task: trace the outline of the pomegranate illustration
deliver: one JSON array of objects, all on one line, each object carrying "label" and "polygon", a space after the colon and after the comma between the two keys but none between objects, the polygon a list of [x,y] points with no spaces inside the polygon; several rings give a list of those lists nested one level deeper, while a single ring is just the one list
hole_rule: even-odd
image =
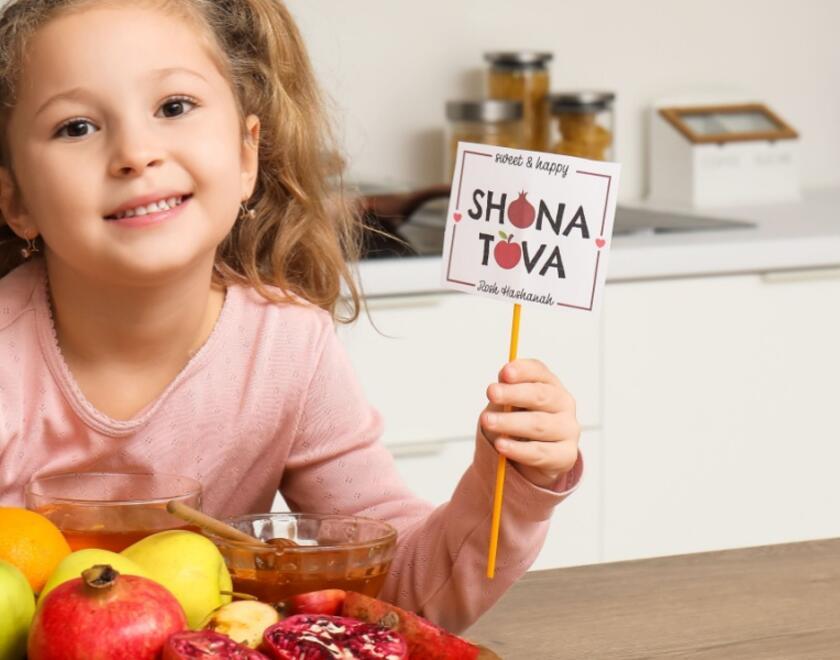
[{"label": "pomegranate illustration", "polygon": [[499,234],[502,239],[494,248],[494,256],[496,261],[499,266],[505,269],[512,269],[519,263],[522,251],[519,243],[511,242],[514,235],[508,235],[504,232],[500,230]]},{"label": "pomegranate illustration", "polygon": [[526,199],[527,191],[521,191],[517,199],[510,204],[507,211],[509,221],[516,227],[524,229],[532,225],[535,219],[536,213],[535,207]]}]

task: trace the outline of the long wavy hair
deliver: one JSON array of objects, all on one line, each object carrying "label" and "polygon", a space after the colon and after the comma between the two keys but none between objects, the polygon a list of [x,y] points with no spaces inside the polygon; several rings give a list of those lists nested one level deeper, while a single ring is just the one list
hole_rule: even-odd
[{"label": "long wavy hair", "polygon": [[[340,180],[341,160],[303,41],[290,13],[280,0],[144,0],[143,5],[164,9],[192,21],[217,55],[217,62],[232,87],[240,116],[240,130],[245,140],[245,117],[252,113],[260,118],[259,172],[254,192],[247,204],[254,212],[253,217],[242,214],[217,250],[213,279],[217,284],[249,284],[271,301],[293,301],[298,297],[330,312],[337,321],[354,321],[359,315],[360,294],[350,265],[360,257],[362,222]],[[8,127],[28,41],[42,25],[59,16],[99,4],[104,0],[11,0],[0,14],[0,164],[15,174],[8,144]],[[15,235],[0,214],[0,278],[23,261],[21,250],[27,244]]]}]

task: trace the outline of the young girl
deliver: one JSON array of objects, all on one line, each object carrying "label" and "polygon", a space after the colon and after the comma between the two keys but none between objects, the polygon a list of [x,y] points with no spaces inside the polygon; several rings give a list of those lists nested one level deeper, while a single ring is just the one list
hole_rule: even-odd
[{"label": "young girl", "polygon": [[[353,319],[360,303],[347,262],[356,256],[356,222],[330,186],[327,155],[332,153],[310,64],[290,14],[277,0],[12,0],[0,18],[0,340],[0,504],[21,506],[23,487],[34,476],[71,471],[173,472],[192,476],[203,482],[205,511],[219,517],[269,510],[278,487],[293,510],[361,515],[387,520],[399,530],[399,548],[382,596],[458,631],[469,625],[524,572],[539,552],[553,508],[577,483],[581,470],[574,402],[556,378],[539,361],[521,360],[505,365],[480,418],[474,459],[448,504],[435,509],[412,496],[400,482],[388,451],[378,443],[382,422],[364,399],[333,328],[342,280],[351,293]],[[505,491],[505,512],[495,580],[484,577],[498,451],[512,460]]]}]

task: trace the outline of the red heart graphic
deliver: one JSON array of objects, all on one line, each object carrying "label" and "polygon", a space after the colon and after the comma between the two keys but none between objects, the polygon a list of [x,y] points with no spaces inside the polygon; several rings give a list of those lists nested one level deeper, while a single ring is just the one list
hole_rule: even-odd
[{"label": "red heart graphic", "polygon": [[454,221],[456,222],[456,223],[460,221],[462,217],[462,214],[459,212],[457,212],[453,214]]},{"label": "red heart graphic", "polygon": [[597,247],[600,248],[604,247],[606,243],[605,239],[601,238],[597,238],[595,241]]}]

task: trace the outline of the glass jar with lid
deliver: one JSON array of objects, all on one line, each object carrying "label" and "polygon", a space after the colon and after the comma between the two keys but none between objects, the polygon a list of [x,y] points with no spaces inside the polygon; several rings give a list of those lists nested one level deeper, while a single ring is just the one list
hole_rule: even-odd
[{"label": "glass jar with lid", "polygon": [[558,137],[551,149],[555,153],[597,160],[614,160],[614,119],[613,106],[615,95],[611,92],[578,91],[553,93],[548,96],[548,103],[551,114],[554,119]]},{"label": "glass jar with lid", "polygon": [[485,52],[484,59],[490,63],[487,79],[487,94],[490,98],[522,101],[523,107],[525,140],[523,148],[545,151],[549,144],[549,116],[545,100],[549,90],[549,73],[547,65],[554,55],[547,52],[522,51]]},{"label": "glass jar with lid", "polygon": [[523,148],[523,104],[518,101],[482,99],[480,100],[458,100],[446,102],[446,116],[448,120],[448,129],[446,133],[445,165],[448,178],[452,176],[454,169],[458,142],[463,141],[512,148]]}]

